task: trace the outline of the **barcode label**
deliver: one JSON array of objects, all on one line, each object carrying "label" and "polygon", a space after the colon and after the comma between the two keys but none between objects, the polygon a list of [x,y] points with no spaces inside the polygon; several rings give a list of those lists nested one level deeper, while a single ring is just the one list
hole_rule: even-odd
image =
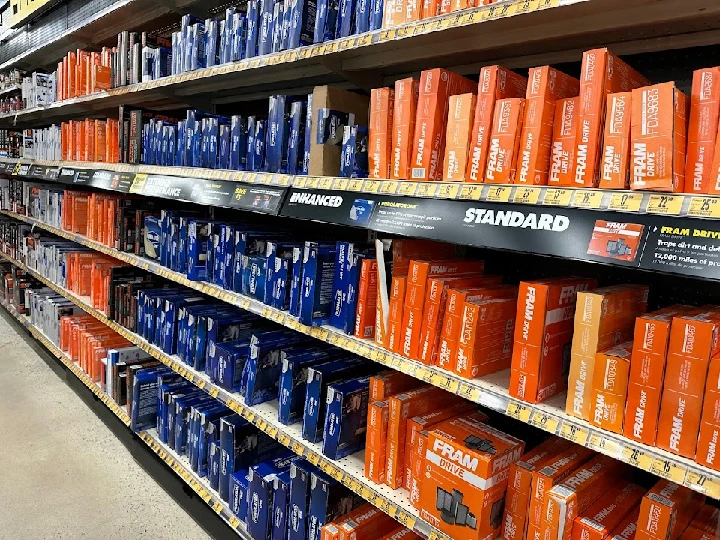
[{"label": "barcode label", "polygon": [[412,178],[415,179],[424,179],[425,177],[425,169],[423,168],[413,168],[412,171]]}]

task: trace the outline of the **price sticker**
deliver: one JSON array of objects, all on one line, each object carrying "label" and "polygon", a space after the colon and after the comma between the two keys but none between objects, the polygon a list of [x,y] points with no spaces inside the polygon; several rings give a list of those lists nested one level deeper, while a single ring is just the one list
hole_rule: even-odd
[{"label": "price sticker", "polygon": [[307,458],[313,465],[317,466],[320,461],[320,456],[313,452],[309,454],[308,454]]},{"label": "price sticker", "polygon": [[401,512],[396,518],[399,522],[407,528],[413,530],[415,526],[416,522],[416,518],[409,514],[405,512]]},{"label": "price sticker", "polygon": [[612,194],[609,206],[609,210],[628,212],[635,212],[639,211],[642,203],[643,195],[639,193],[623,193],[620,192]]},{"label": "price sticker", "polygon": [[590,437],[588,446],[594,450],[608,454],[614,457],[621,455],[621,446],[616,442],[606,437],[599,433],[593,432]]},{"label": "price sticker", "polygon": [[382,181],[379,192],[382,194],[393,195],[397,193],[400,184],[396,181]]},{"label": "price sticker", "polygon": [[347,190],[348,182],[349,184],[349,179],[345,178],[333,178],[332,185],[332,189],[335,190],[340,190],[342,191]]},{"label": "price sticker", "polygon": [[572,206],[581,208],[592,209],[597,209],[601,207],[603,199],[603,191],[583,190],[576,190],[573,197]]},{"label": "price sticker", "polygon": [[714,499],[720,499],[720,480],[708,478],[708,476],[693,470],[688,470],[685,479],[685,485],[693,490],[701,492]]},{"label": "price sticker", "polygon": [[363,180],[359,179],[352,179],[348,181],[348,184],[346,189],[349,191],[358,192],[362,191],[363,184]]},{"label": "price sticker", "polygon": [[461,199],[478,200],[481,198],[482,192],[482,184],[466,184],[461,187],[460,196]]},{"label": "price sticker", "polygon": [[669,215],[679,215],[681,211],[684,198],[684,196],[679,195],[652,194],[649,198],[647,206],[647,213]]},{"label": "price sticker", "polygon": [[509,202],[512,190],[511,186],[488,186],[485,196],[485,199],[490,202]]},{"label": "price sticker", "polygon": [[308,179],[305,177],[299,176],[295,178],[293,182],[293,186],[299,188],[304,188]]},{"label": "price sticker", "polygon": [[423,182],[418,184],[417,193],[416,191],[416,196],[423,197],[435,197],[438,189],[438,184],[431,182]]},{"label": "price sticker", "polygon": [[461,185],[458,183],[447,183],[438,185],[437,194],[437,198],[450,199],[456,199],[460,191]]},{"label": "price sticker", "polygon": [[235,529],[239,528],[241,524],[241,520],[239,519],[235,516],[231,516],[229,520],[231,527]]},{"label": "price sticker", "polygon": [[424,381],[429,381],[432,375],[432,372],[428,369],[422,366],[418,366],[414,375],[415,377]]},{"label": "price sticker", "polygon": [[320,179],[319,177],[318,185],[319,189],[329,190],[332,189],[332,185],[334,179],[330,177],[321,177]]},{"label": "price sticker", "polygon": [[622,460],[634,466],[644,470],[649,471],[652,462],[652,458],[638,448],[627,447],[623,447],[621,455],[622,456]]},{"label": "price sticker", "polygon": [[444,374],[438,373],[432,373],[430,377],[429,381],[432,385],[440,387],[449,391],[453,393],[457,393],[459,389],[460,385],[459,381],[448,376]]},{"label": "price sticker", "polygon": [[526,204],[537,204],[539,198],[542,191],[540,187],[522,186],[518,186],[515,190],[513,198],[513,202],[517,203]]},{"label": "price sticker", "polygon": [[572,198],[573,191],[569,189],[553,188],[548,188],[545,193],[542,203],[543,205],[552,206],[569,206]]},{"label": "price sticker", "polygon": [[290,446],[291,442],[291,440],[288,435],[279,432],[277,440],[283,445],[286,446]]},{"label": "price sticker", "polygon": [[379,180],[366,180],[363,187],[363,191],[367,193],[372,193],[377,194],[379,191],[381,183]]},{"label": "price sticker", "polygon": [[589,437],[589,429],[569,423],[563,423],[560,430],[561,436],[571,441],[584,446],[587,442]]},{"label": "price sticker", "polygon": [[667,459],[658,458],[654,458],[651,463],[650,470],[653,473],[657,475],[670,480],[681,485],[684,482],[687,469],[684,465],[677,464]]},{"label": "price sticker", "polygon": [[223,506],[222,504],[216,501],[213,505],[212,507],[214,511],[218,514],[219,514],[222,512]]},{"label": "price sticker", "polygon": [[689,216],[696,217],[701,217],[720,218],[720,198],[712,197],[705,197],[697,196],[691,198],[688,213]]},{"label": "price sticker", "polygon": [[526,423],[530,421],[529,420],[531,415],[531,407],[519,402],[510,402],[507,407],[506,414],[511,417]]},{"label": "price sticker", "polygon": [[545,9],[554,8],[559,6],[561,0],[540,0],[537,9]]},{"label": "price sticker", "polygon": [[214,388],[210,388],[209,393],[213,398],[217,398],[219,391],[218,393],[218,389],[213,387]]},{"label": "price sticker", "polygon": [[404,196],[414,196],[418,189],[418,183],[410,181],[403,181],[399,183],[399,187],[397,193]]},{"label": "price sticker", "polygon": [[308,188],[313,189],[317,189],[319,185],[320,179],[321,178],[315,177],[310,177],[306,179],[305,187]]},{"label": "price sticker", "polygon": [[557,431],[560,421],[557,417],[548,414],[540,410],[536,410],[531,417],[530,424],[541,429],[548,431],[552,433],[557,433]]},{"label": "price sticker", "polygon": [[297,442],[298,441],[293,441],[291,445],[291,450],[295,453],[299,455],[303,455],[304,451],[304,448],[301,443]]},{"label": "price sticker", "polygon": [[519,0],[513,4],[514,8],[514,14],[516,15],[525,13],[529,13],[536,10],[539,4],[539,0]]}]

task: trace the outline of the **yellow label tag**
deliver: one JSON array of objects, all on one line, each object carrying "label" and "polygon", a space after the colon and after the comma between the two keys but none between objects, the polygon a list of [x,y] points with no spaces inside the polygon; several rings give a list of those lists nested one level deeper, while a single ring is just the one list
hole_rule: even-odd
[{"label": "yellow label tag", "polygon": [[687,470],[687,468],[683,465],[678,464],[666,459],[658,458],[653,458],[650,468],[650,472],[679,484],[683,484]]},{"label": "yellow label tag", "polygon": [[636,212],[640,210],[641,204],[644,196],[640,193],[628,193],[618,192],[612,194],[608,209],[612,210],[628,212]]},{"label": "yellow label tag", "polygon": [[308,177],[306,181],[305,186],[306,188],[317,189],[319,185],[320,179],[321,178],[315,177]]},{"label": "yellow label tag", "polygon": [[413,196],[416,194],[418,187],[418,183],[411,181],[401,181],[397,192],[399,195],[408,196]]},{"label": "yellow label tag", "polygon": [[404,512],[400,512],[396,519],[403,525],[408,529],[413,530],[415,526],[416,522],[416,518],[411,515]]},{"label": "yellow label tag", "polygon": [[370,44],[372,40],[372,37],[370,33],[364,33],[357,38],[356,43],[356,47],[366,46]]},{"label": "yellow label tag", "polygon": [[423,182],[418,184],[416,195],[422,197],[435,197],[438,189],[438,184],[431,182]]},{"label": "yellow label tag", "polygon": [[390,194],[388,195],[396,194],[398,190],[399,184],[397,181],[382,181],[380,188],[380,193],[385,194]]},{"label": "yellow label tag", "polygon": [[491,202],[509,202],[512,190],[512,186],[487,186],[486,190],[485,199]]},{"label": "yellow label tag", "polygon": [[688,213],[689,216],[698,217],[705,217],[720,218],[720,197],[695,196],[691,198]]},{"label": "yellow label tag", "polygon": [[536,410],[532,415],[529,423],[541,429],[548,431],[554,434],[558,432],[557,431],[560,421],[557,417],[548,414],[540,410]]},{"label": "yellow label tag", "polygon": [[581,445],[586,445],[589,437],[589,429],[569,423],[563,423],[560,430],[560,433],[562,437]]},{"label": "yellow label tag", "polygon": [[319,177],[318,185],[319,189],[329,190],[332,189],[333,181],[334,179],[331,177],[321,177],[320,179]]},{"label": "yellow label tag", "polygon": [[308,177],[298,176],[294,179],[293,183],[293,187],[300,188],[304,188],[306,184],[307,178]]},{"label": "yellow label tag", "polygon": [[545,193],[542,203],[543,205],[556,206],[569,206],[572,198],[573,191],[569,189],[555,188],[548,188]]},{"label": "yellow label tag", "polygon": [[369,193],[378,193],[381,183],[379,180],[365,180],[363,188],[363,191]]},{"label": "yellow label tag", "polygon": [[538,187],[524,186],[517,186],[513,198],[513,202],[517,203],[530,204],[537,204],[540,195],[542,190]]},{"label": "yellow label tag", "polygon": [[558,7],[560,4],[560,0],[540,0],[537,9],[545,9]]},{"label": "yellow label tag", "polygon": [[317,466],[320,460],[320,456],[313,452],[308,454],[307,458],[312,464]]},{"label": "yellow label tag", "polygon": [[464,184],[461,189],[460,196],[461,199],[479,200],[482,194],[482,184]]},{"label": "yellow label tag", "polygon": [[684,199],[684,196],[678,195],[653,194],[648,198],[647,211],[649,213],[669,215],[679,215],[681,211]]},{"label": "yellow label tag", "polygon": [[650,469],[652,458],[639,449],[628,447],[623,447],[621,452],[622,460],[634,466],[647,471]]},{"label": "yellow label tag", "polygon": [[147,180],[148,175],[143,173],[136,173],[133,181],[128,192],[137,194],[141,193],[144,187]]},{"label": "yellow label tag", "polygon": [[333,178],[332,187],[333,190],[347,190],[347,188],[349,181],[347,178]]},{"label": "yellow label tag", "polygon": [[349,191],[358,192],[362,191],[363,184],[363,180],[359,179],[352,179],[348,181],[348,184],[346,189]]},{"label": "yellow label tag", "polygon": [[241,521],[235,516],[231,516],[229,520],[230,526],[236,529],[241,525]]},{"label": "yellow label tag", "polygon": [[705,494],[710,497],[716,500],[720,498],[720,482],[716,479],[712,479],[705,475],[693,470],[688,470],[684,482],[687,487]]},{"label": "yellow label tag", "polygon": [[445,183],[439,185],[437,191],[436,197],[446,199],[456,199],[460,191],[461,184],[457,183]]},{"label": "yellow label tag", "polygon": [[514,13],[512,14],[516,15],[520,14],[527,13],[537,10],[539,0],[519,0],[513,3]]},{"label": "yellow label tag", "polygon": [[603,191],[583,190],[575,190],[573,197],[572,206],[589,209],[597,209],[601,207],[603,198]]},{"label": "yellow label tag", "polygon": [[593,449],[615,457],[619,456],[621,452],[621,448],[618,443],[606,437],[599,433],[593,432],[590,437],[588,446]]},{"label": "yellow label tag", "polygon": [[531,407],[525,404],[518,402],[511,402],[507,405],[506,414],[511,417],[526,423],[529,421],[531,414]]}]

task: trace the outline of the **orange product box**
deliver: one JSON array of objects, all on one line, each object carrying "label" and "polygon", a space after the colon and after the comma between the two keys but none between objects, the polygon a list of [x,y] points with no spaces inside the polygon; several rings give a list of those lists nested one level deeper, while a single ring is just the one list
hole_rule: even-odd
[{"label": "orange product box", "polygon": [[491,131],[484,179],[485,183],[503,184],[514,183],[516,174],[517,162],[524,117],[525,102],[524,98],[507,98],[496,101]]},{"label": "orange product box", "polygon": [[354,336],[360,338],[374,338],[375,324],[378,276],[376,259],[364,259],[359,263],[361,264],[359,285],[358,290]]},{"label": "orange product box", "polygon": [[632,171],[630,187],[635,190],[651,190],[671,192],[683,192],[684,186],[687,122],[687,97],[670,82],[633,90],[632,95]]},{"label": "orange product box", "polygon": [[67,161],[70,160],[69,143],[70,136],[69,135],[69,122],[61,122],[61,155],[62,159]]},{"label": "orange product box", "polygon": [[102,120],[95,120],[94,129],[95,143],[94,141],[95,157],[94,161],[101,162],[107,161],[106,152],[106,121]]},{"label": "orange product box", "polygon": [[445,151],[446,133],[445,126],[448,117],[449,97],[454,95],[474,92],[476,86],[474,82],[457,74],[443,69],[437,68],[423,71],[421,75],[414,134],[411,175],[413,180],[440,180],[442,176],[442,159]]},{"label": "orange product box", "polygon": [[710,311],[692,316],[674,317],[671,326],[667,360],[657,433],[656,446],[692,459],[695,455],[703,402],[703,393],[706,383],[710,359],[720,352],[718,333],[720,329],[720,311]]},{"label": "orange product box", "polygon": [[338,527],[339,531],[339,540],[375,540],[380,536],[391,531],[396,527],[397,523],[391,516],[373,505],[368,503],[362,506],[363,510],[361,513],[355,512],[349,518],[344,520]]},{"label": "orange product box", "polygon": [[411,390],[423,385],[422,381],[416,378],[394,370],[387,370],[375,375],[370,378],[370,389],[369,400],[373,402],[387,399],[393,395]]},{"label": "orange product box", "polygon": [[78,49],[76,58],[75,75],[76,79],[75,83],[76,95],[81,96],[86,94],[87,86],[89,53],[86,51]]},{"label": "orange product box", "polygon": [[574,320],[570,368],[567,386],[570,390],[566,404],[566,413],[589,421],[591,405],[590,393],[593,387],[593,376],[596,353],[632,339],[635,317],[645,312],[647,307],[648,287],[644,285],[627,285],[605,287],[578,293]]},{"label": "orange product box", "polygon": [[458,247],[452,244],[428,240],[412,239],[394,239],[392,242],[393,277],[408,275],[411,260],[424,259],[430,252],[436,259],[450,259],[458,256]]},{"label": "orange product box", "polygon": [[603,220],[596,220],[593,230],[592,236],[588,247],[587,254],[613,259],[629,261],[634,261],[637,256],[640,243],[644,229],[644,225],[633,223],[611,222]]},{"label": "orange product box", "polygon": [[705,504],[690,523],[687,530],[693,529],[700,532],[708,534],[712,538],[716,538],[717,534],[720,530],[720,509],[711,505]]},{"label": "orange product box", "polygon": [[555,107],[555,112],[553,124],[551,159],[548,181],[548,185],[557,185],[568,186],[573,185],[573,181],[575,165],[575,150],[577,126],[577,118],[579,98],[574,97],[557,100]]},{"label": "orange product box", "polygon": [[94,144],[94,120],[90,119],[86,119],[84,122],[84,130],[83,128],[84,142],[81,157],[83,161],[91,161],[95,153]]},{"label": "orange product box", "polygon": [[555,459],[556,455],[564,451],[572,445],[570,441],[557,437],[551,437],[521,457],[521,459],[511,465],[509,469],[509,477],[501,535],[506,540],[523,540],[527,529],[529,506],[531,501],[533,472],[539,470],[547,463]]},{"label": "orange product box", "polygon": [[477,97],[469,151],[469,157],[465,179],[470,182],[483,182],[487,163],[490,135],[492,130],[495,105],[497,100],[509,98],[524,98],[527,86],[527,78],[517,74],[505,68],[496,65],[483,67],[480,72]]},{"label": "orange product box", "polygon": [[476,106],[476,96],[472,93],[450,96],[449,111],[446,134],[446,144],[444,158],[443,181],[467,181],[466,172],[474,111]]},{"label": "orange product box", "polygon": [[421,19],[425,19],[436,16],[440,15],[441,4],[441,0],[423,0],[421,12]]},{"label": "orange product box", "polygon": [[386,179],[390,178],[394,99],[395,90],[391,88],[378,88],[371,90],[370,109],[370,122],[368,140],[369,150],[368,154],[369,168],[369,178]]},{"label": "orange product box", "polygon": [[553,487],[546,495],[541,536],[545,539],[570,540],[572,533],[574,520],[621,479],[626,472],[626,465],[607,456],[598,455],[578,469],[571,475],[564,479],[562,483]]},{"label": "orange product box", "polygon": [[529,73],[524,115],[517,162],[517,183],[544,185],[548,184],[548,178],[556,101],[559,99],[572,98],[578,95],[579,89],[579,81],[549,66],[531,68]]},{"label": "orange product box", "polygon": [[567,380],[564,375],[569,367],[563,364],[568,361],[566,351],[572,340],[573,321],[577,292],[596,288],[596,281],[592,279],[568,277],[521,282],[519,289],[509,392],[511,396],[530,402],[540,402],[564,390],[567,386]]},{"label": "orange product box", "polygon": [[424,386],[417,389],[393,396],[389,398],[389,420],[387,432],[387,446],[386,483],[394,489],[404,485],[405,459],[404,460],[405,440],[407,432],[407,420],[435,409],[452,406],[463,399],[458,396],[451,394],[439,388],[430,386]]},{"label": "orange product box", "polygon": [[637,508],[646,490],[639,485],[628,482],[622,482],[608,491],[584,512],[576,517],[572,530],[572,540],[605,540],[616,527],[622,524],[627,515]]},{"label": "orange product box", "polygon": [[638,506],[628,514],[622,522],[607,536],[607,540],[634,540],[637,529],[637,522],[639,515],[639,506]]},{"label": "orange product box", "polygon": [[111,67],[102,65],[96,64],[91,66],[91,83],[90,92],[95,93],[105,91],[111,89]]},{"label": "orange product box", "polygon": [[76,128],[75,137],[75,161],[84,161],[84,156],[86,155],[85,146],[85,135],[86,125],[87,125],[85,121],[76,121],[75,124]]},{"label": "orange product box", "polygon": [[414,508],[419,509],[420,492],[426,468],[425,459],[425,453],[429,436],[427,430],[423,430],[418,433],[415,439],[412,451],[413,455],[411,459],[412,465],[412,472],[410,480],[409,497],[410,501]]},{"label": "orange product box", "polygon": [[64,91],[63,87],[64,83],[63,78],[63,72],[64,70],[62,61],[57,63],[57,69],[55,73],[56,77],[56,100],[60,101],[64,99]]},{"label": "orange product box", "polygon": [[521,457],[524,447],[524,442],[481,423],[469,421],[460,418],[444,422],[429,432],[425,477],[420,488],[420,517],[456,540],[477,540],[498,536],[502,521],[502,508],[507,485],[509,466]]},{"label": "orange product box", "polygon": [[594,425],[615,433],[622,433],[628,381],[632,351],[632,342],[627,342],[618,346],[596,354],[590,398],[591,407],[590,422]]},{"label": "orange product box", "polygon": [[67,69],[66,77],[68,82],[68,98],[72,98],[77,97],[76,74],[77,56],[76,52],[70,51],[68,54],[66,70]]},{"label": "orange product box", "polygon": [[673,317],[687,311],[689,307],[677,305],[636,317],[634,330],[633,351],[631,359],[624,427],[624,436],[633,440],[654,446],[655,442],[670,331]]},{"label": "orange product box", "polygon": [[421,537],[409,529],[401,526],[402,527],[397,528],[385,535],[380,538],[380,540],[419,540]]},{"label": "orange product box", "polygon": [[714,67],[694,71],[691,90],[685,174],[686,181],[685,192],[708,194],[714,181],[717,169],[715,165],[720,164],[720,159],[715,159],[715,151],[720,113],[720,67]]},{"label": "orange product box", "polygon": [[86,235],[87,231],[88,215],[88,198],[87,194],[75,194],[72,198],[72,221],[70,225],[70,231],[77,234]]},{"label": "orange product box", "polygon": [[390,178],[397,180],[405,180],[411,177],[413,138],[419,91],[419,80],[410,78],[395,81],[395,98],[393,104],[391,147],[392,152]]},{"label": "orange product box", "polygon": [[629,185],[630,159],[632,92],[620,92],[608,95],[607,109],[605,122],[601,171],[599,187],[605,189],[627,189]]},{"label": "orange product box", "polygon": [[597,187],[599,181],[603,131],[606,112],[607,96],[612,93],[627,92],[650,84],[649,80],[638,73],[607,49],[607,48],[586,51],[583,55],[580,82],[580,110],[578,120],[578,130],[576,159],[575,186]]},{"label": "orange product box", "polygon": [[685,530],[704,504],[705,496],[667,480],[662,479],[643,497],[637,522],[636,540],[677,540]]},{"label": "orange product box", "polygon": [[720,434],[720,356],[716,355],[710,361],[703,403],[702,413],[696,450],[695,461],[716,470],[720,470],[720,460],[717,456],[717,445]]}]

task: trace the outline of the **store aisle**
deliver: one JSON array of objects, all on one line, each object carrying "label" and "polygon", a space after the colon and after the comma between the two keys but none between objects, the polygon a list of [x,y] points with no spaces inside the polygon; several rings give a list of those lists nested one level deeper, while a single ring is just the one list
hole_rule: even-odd
[{"label": "store aisle", "polygon": [[115,540],[132,538],[160,540],[204,540],[210,536],[136,463],[127,449],[67,384],[54,373],[25,340],[21,330],[9,323],[10,316],[0,307],[0,479],[0,540],[74,539]]}]

